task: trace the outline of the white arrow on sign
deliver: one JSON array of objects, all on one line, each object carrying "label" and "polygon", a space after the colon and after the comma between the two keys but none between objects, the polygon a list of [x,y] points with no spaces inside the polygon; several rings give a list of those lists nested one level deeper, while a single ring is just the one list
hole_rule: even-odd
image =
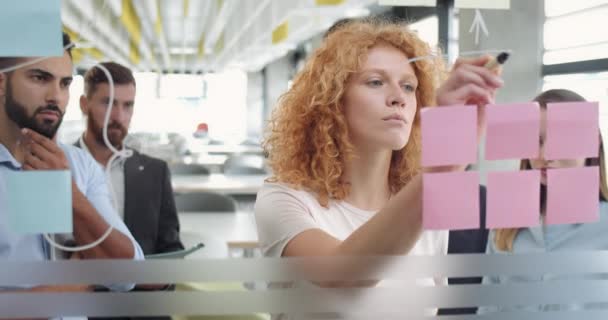
[{"label": "white arrow on sign", "polygon": [[475,16],[472,24],[469,30],[469,34],[475,31],[475,44],[478,45],[479,39],[480,29],[486,36],[490,36],[480,11],[479,9],[476,9]]}]

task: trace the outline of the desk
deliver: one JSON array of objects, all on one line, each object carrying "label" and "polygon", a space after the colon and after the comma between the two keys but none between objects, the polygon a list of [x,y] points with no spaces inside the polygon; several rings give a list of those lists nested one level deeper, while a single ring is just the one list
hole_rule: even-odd
[{"label": "desk", "polygon": [[176,175],[172,177],[172,184],[175,192],[192,192],[211,191],[225,194],[256,195],[259,190],[264,184],[264,180],[268,178],[268,175],[235,175],[211,174],[209,175]]},{"label": "desk", "polygon": [[264,151],[262,147],[258,145],[245,145],[223,144],[205,144],[199,143],[202,141],[197,141],[190,144],[189,147],[190,151],[194,153],[199,153],[203,154],[207,153],[216,154],[224,154],[226,155],[238,153],[255,154],[263,154]]},{"label": "desk", "polygon": [[213,172],[221,172],[221,169],[228,158],[228,155],[213,155],[205,154],[199,153],[201,154],[197,154],[185,156],[180,160],[184,163],[189,164],[202,165],[208,168]]},{"label": "desk", "polygon": [[219,239],[225,240],[229,248],[251,249],[258,247],[257,229],[253,212],[219,213],[221,212],[182,212],[178,214],[179,217],[181,230],[195,233],[200,232]]}]

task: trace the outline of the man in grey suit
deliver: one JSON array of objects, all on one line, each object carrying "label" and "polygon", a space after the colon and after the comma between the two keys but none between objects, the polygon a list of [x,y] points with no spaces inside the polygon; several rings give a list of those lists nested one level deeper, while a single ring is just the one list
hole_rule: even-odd
[{"label": "man in grey suit", "polygon": [[[176,251],[184,248],[179,237],[179,225],[168,166],[164,161],[150,157],[133,150],[133,155],[125,159],[119,158],[109,163],[113,153],[106,145],[103,138],[103,128],[106,110],[110,101],[110,87],[106,74],[98,67],[92,67],[84,76],[84,93],[80,98],[80,107],[87,120],[87,128],[75,145],[89,152],[105,170],[109,164],[112,188],[116,196],[117,211],[136,240],[140,245],[145,255]],[[105,62],[101,64],[111,75],[114,85],[114,94],[113,105],[107,132],[109,142],[118,150],[123,149],[123,141],[127,135],[133,113],[136,90],[136,83],[131,70],[119,64],[111,62]],[[170,290],[173,285],[137,285],[134,290]],[[148,317],[147,320],[169,320],[169,317]]]},{"label": "man in grey suit", "polygon": [[[168,166],[164,161],[144,155],[132,150],[133,154],[130,158],[114,160],[110,169],[112,186],[117,198],[118,211],[127,226],[146,254],[164,253],[184,249],[179,237],[179,223],[175,205]],[[84,95],[80,97],[80,106],[83,113],[87,118],[87,129],[75,145],[86,150],[106,169],[113,152],[105,145],[102,133],[105,115],[109,101],[110,87],[105,73],[98,67],[93,67],[85,73]],[[107,131],[109,142],[119,151],[122,147],[133,115],[136,90],[136,84],[131,70],[119,64],[110,62],[100,64],[109,71],[114,83],[114,93],[113,106]]]}]

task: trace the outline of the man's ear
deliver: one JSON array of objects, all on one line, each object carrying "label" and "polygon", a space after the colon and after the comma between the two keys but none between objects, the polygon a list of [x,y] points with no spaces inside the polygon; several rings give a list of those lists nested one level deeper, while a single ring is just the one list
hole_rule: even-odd
[{"label": "man's ear", "polygon": [[81,95],[80,98],[80,109],[83,115],[88,115],[88,100],[85,95]]}]

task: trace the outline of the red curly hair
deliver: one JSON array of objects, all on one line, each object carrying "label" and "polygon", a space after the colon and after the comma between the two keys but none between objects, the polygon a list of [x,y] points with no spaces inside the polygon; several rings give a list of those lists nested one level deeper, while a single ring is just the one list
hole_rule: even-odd
[{"label": "red curly hair", "polygon": [[[352,75],[358,72],[366,60],[368,51],[376,45],[390,45],[401,51],[409,58],[432,55],[436,57],[412,62],[419,84],[416,92],[417,108],[435,105],[435,90],[444,70],[439,55],[434,55],[430,47],[404,24],[378,20],[351,21],[328,35],[301,72],[294,79],[292,87],[279,99],[278,105],[273,112],[267,131],[264,147],[269,155],[269,164],[275,175],[268,181],[285,183],[296,188],[314,192],[320,204],[327,207],[329,199],[342,200],[349,194],[349,184],[343,180],[345,164],[353,155],[353,147],[350,141],[342,100],[346,85]],[[420,117],[417,111],[409,140],[404,148],[392,153],[388,181],[392,193],[396,193],[419,171],[420,151]]]}]

